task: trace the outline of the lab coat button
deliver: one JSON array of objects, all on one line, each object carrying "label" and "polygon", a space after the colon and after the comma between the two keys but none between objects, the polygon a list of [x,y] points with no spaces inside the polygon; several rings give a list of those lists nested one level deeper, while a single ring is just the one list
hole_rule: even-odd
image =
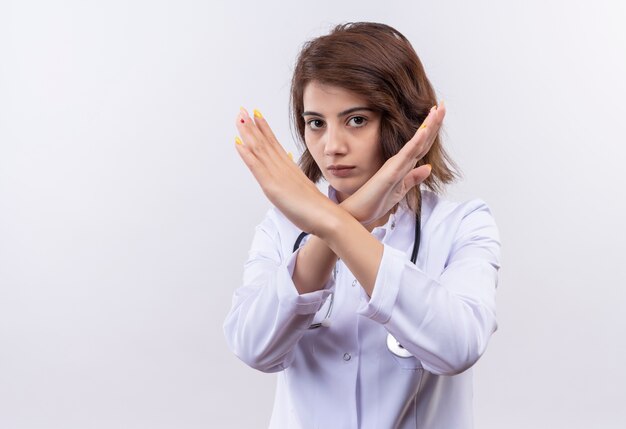
[{"label": "lab coat button", "polygon": [[351,359],[351,355],[348,353],[344,353],[343,357],[344,361],[349,361]]},{"label": "lab coat button", "polygon": [[357,281],[355,278],[352,283],[352,287],[355,287],[357,283]]}]

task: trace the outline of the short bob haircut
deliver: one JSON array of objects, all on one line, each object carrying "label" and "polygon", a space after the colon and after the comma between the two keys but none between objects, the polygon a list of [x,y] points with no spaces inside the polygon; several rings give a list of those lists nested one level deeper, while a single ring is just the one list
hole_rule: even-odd
[{"label": "short bob haircut", "polygon": [[[415,51],[408,40],[398,31],[386,24],[367,22],[350,22],[335,26],[329,34],[305,42],[297,58],[291,85],[290,102],[290,115],[297,128],[299,144],[304,148],[298,165],[312,182],[317,183],[322,177],[321,172],[305,145],[305,122],[303,116],[303,96],[306,85],[312,81],[343,88],[370,100],[371,107],[381,112],[380,136],[384,161],[397,153],[405,143],[411,139],[437,101],[433,88]],[[442,147],[440,135],[437,136],[429,151],[416,165],[432,164],[432,172],[422,185],[437,193],[441,193],[446,185],[459,179],[458,167]],[[421,210],[421,194],[418,185],[404,198],[409,207],[418,214]]]}]

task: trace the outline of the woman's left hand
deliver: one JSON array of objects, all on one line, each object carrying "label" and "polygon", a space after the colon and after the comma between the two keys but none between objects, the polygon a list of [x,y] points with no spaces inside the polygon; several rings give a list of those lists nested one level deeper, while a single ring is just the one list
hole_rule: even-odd
[{"label": "woman's left hand", "polygon": [[267,122],[260,114],[256,115],[254,122],[246,110],[242,108],[237,116],[236,123],[241,139],[236,138],[236,149],[244,162],[250,170],[269,200],[293,223],[304,231],[317,235],[323,226],[322,220],[326,218],[329,211],[338,209],[306,176],[294,162],[277,140]]},{"label": "woman's left hand", "polygon": [[411,189],[421,184],[431,173],[431,166],[427,165],[416,166],[416,163],[426,155],[430,149],[438,134],[446,113],[445,105],[442,100],[439,106],[433,106],[425,120],[410,140],[400,149],[398,153],[388,159],[383,165],[364,185],[342,202],[341,206],[371,231],[370,224],[380,218],[402,200]]}]

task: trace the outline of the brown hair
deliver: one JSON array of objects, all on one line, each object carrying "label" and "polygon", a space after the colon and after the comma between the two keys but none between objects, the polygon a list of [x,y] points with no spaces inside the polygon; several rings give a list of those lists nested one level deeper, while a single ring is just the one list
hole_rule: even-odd
[{"label": "brown hair", "polygon": [[[380,136],[384,161],[397,153],[405,143],[409,141],[427,116],[432,106],[437,104],[435,93],[426,75],[420,60],[410,43],[400,32],[385,24],[366,22],[350,22],[335,26],[329,34],[305,42],[297,58],[291,86],[290,103],[291,120],[296,125],[298,133],[297,139],[304,150],[298,165],[312,182],[317,183],[323,175],[307,149],[304,137],[305,128],[303,99],[304,87],[312,81],[344,88],[368,99],[374,108],[381,112]],[[445,185],[453,182],[459,177],[458,168],[442,147],[440,135],[438,134],[428,153],[415,165],[432,164],[432,173],[422,184],[436,193],[442,192]],[[407,204],[418,213],[421,208],[420,187],[415,187],[406,197]]]}]

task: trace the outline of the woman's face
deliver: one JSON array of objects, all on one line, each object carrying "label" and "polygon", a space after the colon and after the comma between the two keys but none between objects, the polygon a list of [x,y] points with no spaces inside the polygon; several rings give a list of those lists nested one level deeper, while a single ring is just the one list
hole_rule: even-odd
[{"label": "woman's face", "polygon": [[339,87],[326,85],[313,81],[306,85],[303,96],[305,129],[305,142],[308,149],[328,183],[337,191],[337,197],[340,202],[360,188],[384,163],[380,141],[380,113],[373,110],[365,98]]}]

